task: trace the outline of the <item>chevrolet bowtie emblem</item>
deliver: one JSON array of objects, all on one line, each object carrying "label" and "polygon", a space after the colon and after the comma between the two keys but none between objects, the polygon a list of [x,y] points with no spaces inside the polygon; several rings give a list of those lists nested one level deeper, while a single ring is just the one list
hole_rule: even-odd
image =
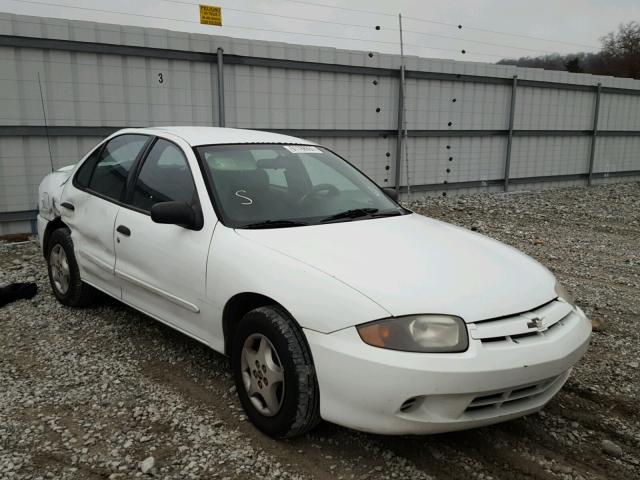
[{"label": "chevrolet bowtie emblem", "polygon": [[536,317],[532,319],[527,323],[527,327],[530,328],[535,328],[539,331],[541,331],[546,330],[546,326],[544,320]]}]

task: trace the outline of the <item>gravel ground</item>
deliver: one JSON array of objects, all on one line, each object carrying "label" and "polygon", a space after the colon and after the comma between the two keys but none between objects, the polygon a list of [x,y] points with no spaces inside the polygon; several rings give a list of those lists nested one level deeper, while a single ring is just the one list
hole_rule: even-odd
[{"label": "gravel ground", "polygon": [[567,479],[640,478],[640,183],[522,193],[435,198],[415,209],[427,215],[471,228],[521,249],[551,268],[592,318],[595,330],[591,347],[560,394],[539,414],[495,426],[459,433],[417,437],[386,437],[359,433],[324,423],[306,437],[277,443],[261,435],[247,421],[236,398],[227,360],[196,342],[104,296],[95,306],[82,310],[61,307],[50,293],[44,262],[35,241],[18,244],[0,243],[0,283],[34,280],[41,289],[35,298],[0,307],[0,479],[46,478],[90,479],[150,477],[174,479],[202,478],[363,479],[386,478]]}]

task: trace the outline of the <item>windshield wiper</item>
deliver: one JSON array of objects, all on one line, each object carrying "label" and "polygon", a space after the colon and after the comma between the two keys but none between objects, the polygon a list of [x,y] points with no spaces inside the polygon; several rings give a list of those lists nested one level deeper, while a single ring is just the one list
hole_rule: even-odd
[{"label": "windshield wiper", "polygon": [[267,221],[258,222],[244,225],[239,228],[253,229],[276,228],[284,228],[289,227],[304,226],[309,224],[305,222],[285,220],[265,220]]},{"label": "windshield wiper", "polygon": [[376,218],[384,217],[399,216],[403,214],[402,212],[397,210],[392,210],[394,211],[381,212],[371,215]]},{"label": "windshield wiper", "polygon": [[349,218],[352,219],[365,216],[370,216],[378,212],[378,208],[357,208],[348,210],[332,215],[321,220],[321,223],[328,222],[336,220],[345,219]]}]

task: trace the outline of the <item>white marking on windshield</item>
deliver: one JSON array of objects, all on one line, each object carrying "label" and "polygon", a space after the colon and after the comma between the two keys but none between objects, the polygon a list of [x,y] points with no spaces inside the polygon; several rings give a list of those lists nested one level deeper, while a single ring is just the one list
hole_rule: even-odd
[{"label": "white marking on windshield", "polygon": [[243,202],[240,204],[245,205],[251,205],[253,204],[253,200],[249,197],[242,195],[242,193],[246,194],[247,193],[246,190],[239,190],[235,192],[235,195],[240,198],[242,198],[248,201],[249,202]]}]

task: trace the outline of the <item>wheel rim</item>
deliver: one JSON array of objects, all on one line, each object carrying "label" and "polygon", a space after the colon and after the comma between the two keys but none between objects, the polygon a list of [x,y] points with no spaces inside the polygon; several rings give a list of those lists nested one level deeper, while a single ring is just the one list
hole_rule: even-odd
[{"label": "wheel rim", "polygon": [[254,407],[263,415],[270,417],[276,415],[281,409],[284,396],[284,372],[277,352],[268,338],[261,334],[252,334],[245,340],[241,355],[241,367],[243,384],[247,394]]},{"label": "wheel rim", "polygon": [[61,294],[66,294],[69,288],[70,282],[70,271],[67,257],[65,252],[61,245],[57,244],[52,248],[49,258],[49,263],[51,271],[51,276],[55,289]]}]

